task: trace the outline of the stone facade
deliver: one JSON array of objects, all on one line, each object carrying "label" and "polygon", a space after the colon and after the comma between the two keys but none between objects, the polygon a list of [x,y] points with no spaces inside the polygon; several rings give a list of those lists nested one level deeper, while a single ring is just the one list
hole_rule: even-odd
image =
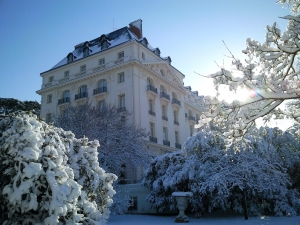
[{"label": "stone facade", "polygon": [[[158,155],[178,150],[189,136],[195,131],[194,126],[200,117],[203,106],[202,96],[198,96],[198,92],[193,92],[190,87],[184,87],[183,83],[184,75],[178,70],[172,66],[170,57],[161,58],[159,49],[151,47],[146,39],[142,35],[142,21],[138,20],[125,27],[106,35],[102,35],[98,38],[75,46],[75,50],[67,56],[51,69],[45,72],[41,73],[42,81],[41,89],[36,92],[41,95],[41,117],[48,121],[55,115],[62,113],[64,109],[70,105],[77,105],[87,101],[100,108],[103,103],[114,105],[121,109],[125,107],[131,114],[128,122],[145,128],[150,134],[148,141],[148,148]],[[136,182],[141,179],[143,168],[132,169],[127,167],[126,175],[130,182]],[[138,33],[139,37],[134,34]]]}]

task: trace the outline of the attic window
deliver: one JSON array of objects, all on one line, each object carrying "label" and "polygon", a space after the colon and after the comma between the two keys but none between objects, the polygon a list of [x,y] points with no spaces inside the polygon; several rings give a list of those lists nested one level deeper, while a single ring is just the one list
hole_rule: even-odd
[{"label": "attic window", "polygon": [[118,59],[124,58],[124,52],[120,52],[119,54],[118,52]]},{"label": "attic window", "polygon": [[50,76],[52,77],[49,77],[49,83],[52,83],[54,79],[54,76]]},{"label": "attic window", "polygon": [[107,49],[109,44],[107,40],[103,40],[101,43],[101,50],[106,49]]},{"label": "attic window", "polygon": [[160,72],[162,76],[165,76],[165,73],[163,69],[161,69]]},{"label": "attic window", "polygon": [[145,60],[145,55],[143,51],[142,54],[142,59]]},{"label": "attic window", "polygon": [[83,51],[83,57],[85,57],[89,56],[89,51],[90,51],[88,47],[85,47]]},{"label": "attic window", "polygon": [[73,62],[73,54],[71,53],[69,53],[67,57],[68,63]]}]

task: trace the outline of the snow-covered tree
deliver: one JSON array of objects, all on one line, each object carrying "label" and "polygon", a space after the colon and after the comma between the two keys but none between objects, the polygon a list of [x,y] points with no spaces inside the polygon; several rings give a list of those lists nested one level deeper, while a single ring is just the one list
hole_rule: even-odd
[{"label": "snow-covered tree", "polygon": [[[299,162],[299,151],[294,153],[293,149],[299,147],[299,142],[293,140],[291,135],[289,139],[285,139],[283,134],[275,129],[264,128],[256,132],[259,136],[252,135],[247,137],[250,141],[246,143],[242,142],[236,143],[229,148],[225,148],[224,139],[220,133],[216,132],[208,132],[202,131],[195,134],[185,142],[182,152],[173,153],[155,158],[145,172],[145,177],[142,184],[152,189],[147,198],[159,210],[174,209],[175,203],[170,194],[175,191],[190,191],[194,194],[190,201],[191,211],[211,211],[215,208],[231,209],[240,213],[243,209],[244,199],[242,195],[246,193],[248,206],[251,213],[255,214],[262,208],[277,215],[296,215],[300,213],[300,202],[298,192],[292,188],[291,178],[287,172],[288,168],[293,166],[295,162]],[[279,150],[284,147],[286,152]]]},{"label": "snow-covered tree", "polygon": [[105,223],[109,216],[109,208],[112,203],[112,198],[115,193],[112,184],[117,178],[114,174],[106,173],[99,165],[97,148],[99,144],[98,140],[90,141],[86,138],[76,139],[73,133],[69,131],[65,131],[60,128],[55,127],[37,119],[36,115],[30,113],[19,112],[11,114],[0,120],[0,158],[1,178],[0,182],[1,216],[1,224],[42,224],[46,225],[63,224],[93,224],[101,225]]},{"label": "snow-covered tree", "polygon": [[11,98],[0,98],[0,114],[2,114],[6,115],[10,113],[15,112],[19,110],[26,111],[33,111],[34,114],[39,115],[40,109],[40,104],[36,101],[23,101],[23,102],[19,100]]},{"label": "snow-covered tree", "polygon": [[55,120],[55,125],[64,129],[65,130],[71,130],[77,137],[81,137],[85,136],[92,140],[95,139],[99,140],[100,144],[99,151],[99,161],[101,166],[106,170],[121,176],[125,163],[134,167],[141,165],[148,165],[151,158],[149,151],[146,145],[145,137],[147,137],[147,134],[145,130],[135,126],[128,124],[128,119],[129,113],[126,111],[120,111],[114,106],[110,106],[108,105],[100,110],[94,107],[91,104],[87,103],[76,107],[72,106],[64,110],[64,113],[58,116]]},{"label": "snow-covered tree", "polygon": [[247,56],[247,60],[243,63],[232,55],[232,68],[230,70],[223,68],[218,72],[207,76],[214,79],[214,84],[218,92],[220,85],[229,87],[229,91],[235,92],[243,89],[249,91],[249,96],[243,101],[234,101],[230,103],[209,97],[204,98],[207,110],[201,117],[200,126],[209,121],[213,121],[223,131],[229,142],[233,139],[240,139],[254,123],[257,118],[263,117],[267,122],[272,118],[279,119],[288,118],[293,119],[297,122],[300,122],[300,114],[299,107],[290,106],[290,110],[284,110],[278,107],[288,100],[300,99],[300,67],[299,63],[300,43],[300,18],[298,14],[300,2],[299,0],[279,0],[278,3],[289,5],[294,15],[283,16],[282,19],[288,20],[287,30],[283,32],[279,29],[276,23],[271,26],[266,26],[266,36],[264,44],[249,38],[246,42],[247,47],[243,51]]}]

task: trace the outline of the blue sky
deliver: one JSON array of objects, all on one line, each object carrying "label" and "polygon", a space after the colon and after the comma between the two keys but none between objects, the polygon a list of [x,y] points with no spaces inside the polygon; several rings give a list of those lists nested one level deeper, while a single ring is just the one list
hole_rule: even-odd
[{"label": "blue sky", "polygon": [[40,102],[40,96],[35,93],[40,89],[42,80],[39,74],[51,68],[73,50],[75,45],[95,38],[112,31],[121,28],[138,19],[143,19],[143,34],[153,47],[160,47],[162,57],[170,56],[172,60],[172,65],[185,74],[184,84],[192,86],[192,90],[198,90],[201,95],[211,92],[210,80],[197,76],[194,71],[204,74],[215,72],[219,69],[214,61],[220,64],[231,62],[227,57],[228,53],[222,42],[223,39],[236,57],[243,57],[242,51],[245,46],[245,40],[249,37],[259,41],[264,41],[266,25],[271,25],[276,21],[281,29],[284,30],[288,22],[278,17],[290,14],[288,9],[283,9],[281,5],[276,4],[276,0],[180,0],[157,0],[145,1],[129,0],[125,1],[119,0],[99,1],[89,0],[85,1],[73,0],[53,1],[15,0],[0,0],[0,45],[1,49],[0,54],[1,69],[0,76],[0,97],[11,98],[22,100],[35,100]]}]

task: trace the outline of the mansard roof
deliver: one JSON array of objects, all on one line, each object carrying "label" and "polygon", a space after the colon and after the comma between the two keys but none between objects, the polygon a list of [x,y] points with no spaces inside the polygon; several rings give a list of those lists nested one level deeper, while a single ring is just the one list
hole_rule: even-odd
[{"label": "mansard roof", "polygon": [[[70,53],[72,53],[75,59],[72,61],[76,61],[79,60],[83,58],[83,52],[86,45],[87,42],[90,50],[91,50],[90,55],[106,50],[106,47],[105,49],[101,49],[101,44],[106,40],[109,44],[109,48],[122,44],[131,40],[139,40],[129,29],[128,27],[124,27],[120,29],[119,29],[108,34],[104,34],[97,38],[90,41],[86,41],[76,45],[74,51]],[[53,67],[50,69],[54,69],[56,68],[64,65],[68,63],[68,61],[67,56],[59,62]]]}]

